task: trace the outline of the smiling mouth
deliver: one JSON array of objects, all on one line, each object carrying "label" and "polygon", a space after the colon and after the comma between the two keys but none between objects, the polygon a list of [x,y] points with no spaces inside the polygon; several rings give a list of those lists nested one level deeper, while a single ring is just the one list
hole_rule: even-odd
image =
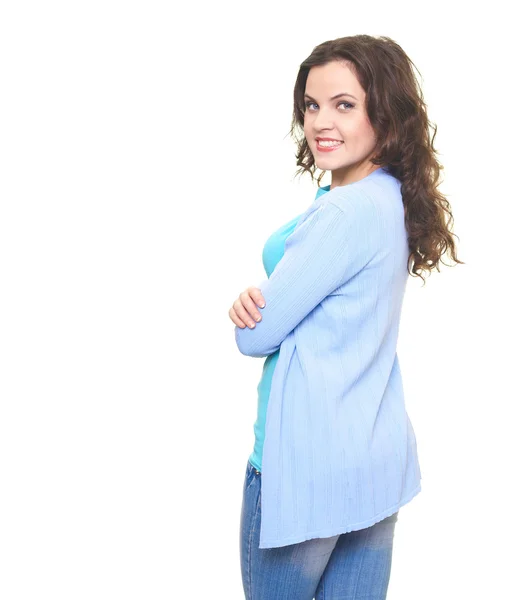
[{"label": "smiling mouth", "polygon": [[318,144],[325,145],[329,145],[340,144],[344,142],[342,140],[328,139],[317,138],[316,140]]},{"label": "smiling mouth", "polygon": [[325,141],[317,140],[317,149],[320,151],[331,151],[336,149],[342,145],[344,143],[341,141]]}]

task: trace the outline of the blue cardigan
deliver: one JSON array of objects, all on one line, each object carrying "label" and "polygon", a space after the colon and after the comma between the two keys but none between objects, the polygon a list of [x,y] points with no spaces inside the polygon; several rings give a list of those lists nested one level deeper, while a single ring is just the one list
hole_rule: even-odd
[{"label": "blue cardigan", "polygon": [[[272,378],[279,355],[279,349],[265,358],[261,377],[257,387],[258,398],[257,403],[257,417],[253,427],[255,441],[253,451],[249,457],[249,461],[259,473],[262,469],[262,456],[265,431],[265,422]],[[265,243],[262,253],[262,261],[267,277],[269,277],[284,253],[286,239],[294,230],[301,215],[298,215],[272,233]],[[318,187],[315,200],[321,195],[329,191],[330,185],[322,187]]]},{"label": "blue cardigan", "polygon": [[285,241],[285,252],[268,279],[259,284],[266,302],[261,319],[254,329],[235,327],[235,339],[241,354],[262,358],[279,350],[267,408],[262,464],[260,548],[277,547],[366,528],[394,513],[421,491],[421,478],[415,434],[405,408],[403,384],[396,350],[402,305],[408,276],[408,249],[400,182],[383,168],[378,168],[360,181],[335,188],[319,196],[299,218],[293,233]]}]

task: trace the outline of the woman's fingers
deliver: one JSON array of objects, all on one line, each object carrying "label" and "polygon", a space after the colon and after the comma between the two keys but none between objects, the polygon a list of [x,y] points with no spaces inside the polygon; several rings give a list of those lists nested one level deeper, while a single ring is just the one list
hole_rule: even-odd
[{"label": "woman's fingers", "polygon": [[250,315],[246,309],[243,304],[243,292],[238,299],[233,303],[233,307],[237,316],[243,323],[247,324],[250,328],[254,328],[255,324]]},{"label": "woman's fingers", "polygon": [[260,289],[261,288],[253,287],[249,287],[247,291],[248,291],[252,299],[255,301],[256,305],[260,306],[262,309],[265,305],[265,300]]},{"label": "woman's fingers", "polygon": [[242,329],[247,324],[250,328],[254,328],[255,324],[243,306],[241,300],[237,299],[234,303],[232,309],[238,321],[237,325],[239,325]]},{"label": "woman's fingers", "polygon": [[244,322],[239,318],[233,306],[230,310],[229,315],[234,324],[241,328],[243,328],[246,326]]},{"label": "woman's fingers", "polygon": [[265,301],[260,289],[255,287],[251,287],[241,293],[238,299],[234,302],[232,307],[229,312],[229,316],[234,323],[241,328],[243,328],[247,325],[251,328],[255,328],[255,321],[261,321],[261,315],[256,306],[265,307]]},{"label": "woman's fingers", "polygon": [[259,322],[261,319],[261,315],[255,303],[255,301],[251,295],[251,288],[248,288],[246,291],[241,293],[239,297],[245,310],[247,311],[248,315],[254,319],[254,321]]}]

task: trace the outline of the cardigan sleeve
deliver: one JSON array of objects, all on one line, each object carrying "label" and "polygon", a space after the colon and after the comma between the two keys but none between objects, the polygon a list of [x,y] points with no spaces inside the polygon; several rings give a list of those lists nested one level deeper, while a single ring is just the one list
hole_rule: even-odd
[{"label": "cardigan sleeve", "polygon": [[267,280],[262,281],[259,286],[265,299],[265,308],[258,308],[262,318],[253,329],[235,326],[235,338],[238,348],[242,354],[253,357],[265,357],[275,352],[289,333],[332,292],[357,274],[376,255],[381,237],[378,230],[382,220],[369,196],[350,193],[347,197],[335,198],[326,202],[309,214],[286,240],[284,254]]}]

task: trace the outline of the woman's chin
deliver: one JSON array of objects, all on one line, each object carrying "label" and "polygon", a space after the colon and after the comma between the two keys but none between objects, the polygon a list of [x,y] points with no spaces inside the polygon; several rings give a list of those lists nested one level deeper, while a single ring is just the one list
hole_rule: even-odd
[{"label": "woman's chin", "polygon": [[323,170],[330,170],[332,161],[327,159],[320,155],[320,156],[314,158],[315,165],[320,169]]}]

